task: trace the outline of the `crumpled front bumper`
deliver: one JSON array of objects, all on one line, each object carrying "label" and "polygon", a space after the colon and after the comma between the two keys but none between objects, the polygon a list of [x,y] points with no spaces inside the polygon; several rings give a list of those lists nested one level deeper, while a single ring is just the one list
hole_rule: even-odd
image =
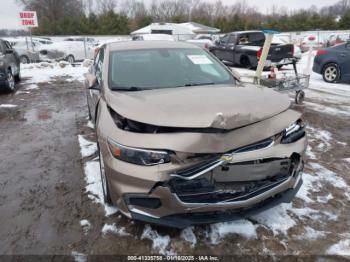
[{"label": "crumpled front bumper", "polygon": [[[212,223],[237,219],[257,213],[283,202],[290,202],[300,187],[302,182],[301,176],[304,164],[303,159],[308,139],[304,137],[291,144],[275,144],[264,148],[238,154],[232,159],[226,156],[215,159],[206,165],[202,164],[194,168],[181,169],[169,167],[169,170],[160,170],[158,166],[150,167],[135,166],[115,159],[107,154],[104,158],[112,200],[125,215],[133,219],[170,227],[183,228],[191,225]],[[242,185],[242,191],[236,185]]]},{"label": "crumpled front bumper", "polygon": [[276,194],[275,196],[267,199],[257,204],[245,209],[231,209],[218,211],[214,212],[188,213],[172,215],[159,218],[155,217],[143,212],[139,212],[139,210],[132,210],[131,215],[133,219],[161,226],[172,227],[181,229],[185,228],[189,226],[222,222],[232,221],[241,219],[249,217],[262,212],[266,210],[270,209],[282,203],[289,203],[292,201],[302,185],[302,181],[301,174],[299,174],[294,181],[295,181],[294,186],[281,193]]},{"label": "crumpled front bumper", "polygon": [[[206,202],[195,201],[189,202],[180,198],[177,192],[172,188],[159,186],[153,193],[151,197],[159,197],[165,206],[171,207],[179,212],[172,215],[158,216],[150,209],[141,208],[138,206],[129,205],[130,214],[133,219],[164,226],[179,228],[184,228],[193,225],[214,223],[234,220],[239,219],[253,215],[275,206],[281,203],[290,203],[302,185],[302,179],[303,161],[299,160],[296,167],[294,168],[291,174],[282,179],[256,189],[241,196],[220,201],[209,203],[214,199],[208,198]],[[187,198],[190,201],[196,198],[196,195],[193,199]]]}]

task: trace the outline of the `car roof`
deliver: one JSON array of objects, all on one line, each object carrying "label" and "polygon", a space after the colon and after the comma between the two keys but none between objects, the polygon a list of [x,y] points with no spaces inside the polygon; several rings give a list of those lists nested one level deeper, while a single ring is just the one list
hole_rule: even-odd
[{"label": "car roof", "polygon": [[109,49],[110,51],[127,50],[148,49],[170,48],[186,48],[201,49],[201,48],[195,45],[189,43],[176,41],[122,41],[118,42],[108,43],[106,45]]},{"label": "car roof", "polygon": [[230,34],[239,34],[254,33],[264,33],[262,31],[254,30],[248,30],[246,31],[237,31],[229,33]]}]

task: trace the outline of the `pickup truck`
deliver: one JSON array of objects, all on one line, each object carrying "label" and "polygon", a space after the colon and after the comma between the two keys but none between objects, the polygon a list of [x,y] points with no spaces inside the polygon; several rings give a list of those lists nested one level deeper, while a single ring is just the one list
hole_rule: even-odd
[{"label": "pickup truck", "polygon": [[[262,49],[265,41],[265,34],[261,31],[244,31],[240,32],[232,32],[225,35],[214,43],[216,44],[208,48],[215,56],[220,60],[226,64],[231,65],[236,65],[251,69],[256,68],[262,53]],[[287,64],[291,64],[295,61],[294,54],[294,44],[272,44],[269,53],[265,66],[269,67],[274,64],[278,69]]]}]

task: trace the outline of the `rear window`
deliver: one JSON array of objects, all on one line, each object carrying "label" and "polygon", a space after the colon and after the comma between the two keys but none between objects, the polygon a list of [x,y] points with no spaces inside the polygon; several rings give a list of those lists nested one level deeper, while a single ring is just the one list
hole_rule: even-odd
[{"label": "rear window", "polygon": [[235,84],[235,81],[232,75],[227,71],[225,67],[209,54],[201,49],[165,49],[160,49],[134,50],[112,52],[110,56],[109,77],[109,81],[111,89],[127,90],[132,88],[142,89],[152,89],[169,88],[189,86],[202,85]]}]

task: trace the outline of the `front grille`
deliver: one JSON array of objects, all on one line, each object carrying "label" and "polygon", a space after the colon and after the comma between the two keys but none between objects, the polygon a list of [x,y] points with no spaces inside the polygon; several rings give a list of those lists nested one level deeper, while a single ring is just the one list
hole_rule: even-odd
[{"label": "front grille", "polygon": [[172,179],[169,184],[171,189],[179,198],[182,202],[189,203],[207,203],[230,202],[241,201],[249,199],[273,188],[279,185],[288,179],[290,176],[275,176],[275,177],[259,181],[237,182],[212,182],[203,178],[190,181],[187,181],[179,179]]},{"label": "front grille", "polygon": [[[194,179],[187,179],[187,177],[175,177],[170,180],[166,184],[170,189],[182,202],[189,203],[212,203],[242,201],[249,199],[273,188],[288,180],[292,173],[296,160],[289,158],[271,158],[232,164],[224,164]],[[194,174],[195,170],[191,169],[191,174]]]}]

